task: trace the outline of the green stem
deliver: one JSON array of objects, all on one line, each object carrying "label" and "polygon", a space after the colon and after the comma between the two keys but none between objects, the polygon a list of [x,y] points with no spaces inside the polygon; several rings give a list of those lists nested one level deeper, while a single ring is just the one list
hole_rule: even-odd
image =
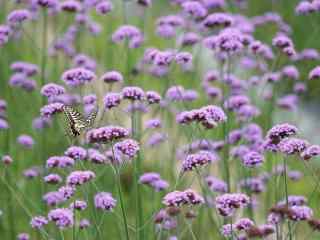
[{"label": "green stem", "polygon": [[127,218],[124,205],[123,199],[123,195],[121,187],[121,184],[120,173],[117,167],[116,168],[116,173],[117,183],[117,187],[120,203],[121,210],[124,224],[125,226],[126,240],[128,240],[130,239],[129,234],[128,226],[127,222]]},{"label": "green stem", "polygon": [[[288,203],[288,191],[287,174],[287,161],[285,156],[283,159],[284,174],[283,172],[284,176],[285,192],[286,203],[287,207],[289,206]],[[289,235],[289,239],[292,240],[292,234],[291,223],[289,219],[288,220],[288,227]]]}]

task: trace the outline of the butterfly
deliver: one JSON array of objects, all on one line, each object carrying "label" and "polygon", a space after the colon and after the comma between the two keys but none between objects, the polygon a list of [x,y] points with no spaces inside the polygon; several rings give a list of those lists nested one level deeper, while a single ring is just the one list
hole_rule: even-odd
[{"label": "butterfly", "polygon": [[68,131],[72,137],[76,137],[80,135],[84,130],[92,126],[94,122],[98,112],[97,108],[86,118],[80,113],[76,110],[70,106],[64,105],[63,107],[63,111],[67,120],[69,127]]}]

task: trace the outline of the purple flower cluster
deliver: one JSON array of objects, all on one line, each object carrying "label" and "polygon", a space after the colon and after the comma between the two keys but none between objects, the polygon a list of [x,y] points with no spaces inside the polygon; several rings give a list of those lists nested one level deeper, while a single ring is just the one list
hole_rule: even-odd
[{"label": "purple flower cluster", "polygon": [[49,158],[48,159],[46,163],[46,167],[49,168],[56,168],[56,167],[60,168],[64,168],[73,166],[75,162],[74,159],[66,156],[53,156]]},{"label": "purple flower cluster", "polygon": [[67,184],[71,186],[82,185],[87,182],[95,178],[96,177],[94,172],[90,171],[75,171],[70,173],[66,180]]},{"label": "purple flower cluster", "polygon": [[147,172],[149,173],[144,173],[144,174],[140,176],[139,181],[140,184],[145,184],[151,187],[156,191],[162,191],[168,188],[169,186],[168,182],[162,179],[161,180],[160,174],[152,172]]},{"label": "purple flower cluster", "polygon": [[122,25],[124,26],[120,26],[112,35],[112,41],[116,43],[122,42],[124,41],[128,41],[128,46],[131,48],[138,48],[143,42],[144,41],[143,36],[139,29],[137,27],[129,25]]},{"label": "purple flower cluster", "polygon": [[204,199],[201,196],[191,189],[188,189],[184,191],[174,191],[169,193],[165,195],[162,202],[163,202],[163,204],[169,207],[178,207],[184,205],[191,205],[189,206],[202,204],[204,203]]},{"label": "purple flower cluster", "polygon": [[191,171],[196,168],[207,165],[208,164],[216,161],[219,159],[217,155],[211,152],[207,151],[200,151],[200,152],[193,154],[188,155],[184,160],[182,164],[182,171]]},{"label": "purple flower cluster", "polygon": [[93,143],[105,143],[115,141],[125,137],[129,136],[129,131],[126,129],[121,127],[115,126],[106,126],[108,127],[103,127],[95,129],[89,130],[87,133],[87,138],[88,142]]},{"label": "purple flower cluster", "polygon": [[139,144],[138,142],[132,139],[127,139],[125,140],[124,140],[115,144],[114,147],[115,152],[120,153],[125,156],[129,158],[130,159],[134,158],[136,156],[140,149]]},{"label": "purple flower cluster", "polygon": [[107,211],[112,211],[115,206],[117,201],[112,197],[111,193],[105,192],[99,192],[101,193],[97,193],[94,198],[94,203],[96,208],[99,209]]},{"label": "purple flower cluster", "polygon": [[233,215],[234,211],[239,208],[242,208],[246,206],[250,203],[250,199],[247,195],[240,193],[227,193],[220,196],[216,197],[215,201],[216,207],[220,215],[221,214],[223,216],[229,216]]},{"label": "purple flower cluster", "polygon": [[70,146],[64,153],[64,155],[74,159],[75,160],[83,160],[87,157],[87,153],[86,149],[83,148],[78,146]]},{"label": "purple flower cluster", "polygon": [[55,222],[56,225],[61,229],[67,228],[73,226],[74,222],[74,218],[72,210],[65,208],[60,208],[51,210],[50,211],[48,214],[48,219],[51,221]]},{"label": "purple flower cluster", "polygon": [[84,68],[73,68],[75,69],[71,69],[64,72],[62,76],[62,79],[68,86],[75,87],[83,85],[87,83],[89,83],[96,79],[96,75],[91,71]]}]

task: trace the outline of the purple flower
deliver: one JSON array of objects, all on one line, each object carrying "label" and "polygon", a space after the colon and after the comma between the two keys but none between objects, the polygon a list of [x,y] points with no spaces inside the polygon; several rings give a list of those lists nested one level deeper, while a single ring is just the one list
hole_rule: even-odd
[{"label": "purple flower", "polygon": [[29,234],[25,233],[20,233],[19,235],[18,233],[17,239],[20,240],[30,240],[30,238]]},{"label": "purple flower", "polygon": [[57,191],[52,191],[54,192],[50,192],[46,193],[43,197],[44,202],[45,201],[48,206],[55,206],[60,203],[64,202],[66,199],[61,193]]},{"label": "purple flower", "polygon": [[43,226],[48,224],[48,220],[45,217],[41,216],[36,216],[32,218],[30,223],[32,227],[33,228],[37,229],[41,229]]},{"label": "purple flower", "polygon": [[39,67],[37,65],[26,62],[17,61],[19,62],[15,62],[10,65],[10,69],[14,72],[16,73],[20,73],[24,74],[29,77],[33,76],[39,73]]},{"label": "purple flower", "polygon": [[126,38],[129,42],[129,48],[135,48],[140,46],[143,41],[143,36],[139,29],[137,27],[129,25],[122,25],[124,26],[120,26],[112,35],[112,41],[116,43],[123,42]]},{"label": "purple flower", "polygon": [[113,7],[113,4],[109,1],[102,1],[96,5],[96,12],[101,15],[105,15],[111,11],[112,11]]},{"label": "purple flower", "polygon": [[289,94],[282,97],[277,100],[277,105],[281,108],[289,111],[293,111],[297,109],[298,102],[299,98],[294,94]]},{"label": "purple flower", "polygon": [[224,112],[220,107],[212,105],[208,105],[199,109],[197,112],[196,117],[204,127],[208,128],[208,129],[216,127],[218,123],[222,123],[226,121],[227,119],[227,117]]},{"label": "purple flower", "polygon": [[61,179],[60,175],[56,174],[50,174],[44,177],[44,181],[47,183],[53,184],[57,184],[62,182],[62,177]]},{"label": "purple flower", "polygon": [[34,143],[34,141],[32,137],[28,135],[21,135],[17,138],[17,142],[24,147],[28,149],[31,149],[33,147]]},{"label": "purple flower", "polygon": [[54,8],[58,5],[58,1],[56,0],[35,0],[35,3],[39,6],[45,8]]},{"label": "purple flower", "polygon": [[158,192],[161,191],[162,191],[168,188],[169,187],[169,183],[167,181],[160,179],[155,181],[154,181],[150,183],[150,186],[154,188],[154,190]]},{"label": "purple flower", "polygon": [[215,201],[218,212],[223,216],[230,216],[234,214],[235,209],[242,208],[248,205],[250,201],[250,199],[246,194],[238,193],[227,193],[220,196],[216,197]]},{"label": "purple flower", "polygon": [[132,86],[130,87],[124,87],[122,90],[122,95],[124,99],[128,99],[133,101],[138,100],[144,100],[145,96],[145,92],[139,87]]},{"label": "purple flower", "polygon": [[264,162],[264,156],[257,152],[253,151],[250,151],[244,155],[241,160],[244,165],[245,166],[251,168],[259,166]]},{"label": "purple flower", "polygon": [[124,140],[115,144],[114,147],[115,151],[124,155],[129,158],[134,158],[139,151],[140,150],[138,142],[132,139],[128,139]]},{"label": "purple flower", "polygon": [[298,80],[300,75],[298,70],[295,66],[291,65],[289,66],[285,66],[282,70],[282,75],[290,79],[294,80]]},{"label": "purple flower", "polygon": [[90,221],[86,219],[81,219],[79,223],[79,228],[81,229],[85,229],[89,227],[90,225]]},{"label": "purple flower", "polygon": [[38,167],[32,167],[28,169],[26,169],[23,173],[23,174],[26,178],[31,179],[36,177],[39,176],[40,172]]},{"label": "purple flower", "polygon": [[85,201],[77,200],[75,201],[73,201],[70,205],[70,209],[72,209],[81,210],[81,211],[86,209],[87,207],[87,203]]},{"label": "purple flower", "polygon": [[83,97],[83,101],[84,105],[95,105],[97,102],[97,96],[94,94],[90,94],[88,95],[87,95]]},{"label": "purple flower", "polygon": [[222,193],[226,193],[228,191],[228,187],[226,183],[223,181],[217,178],[212,176],[209,176],[205,179],[207,183],[210,190],[215,192]]},{"label": "purple flower", "polygon": [[298,82],[294,84],[294,88],[293,89],[294,93],[298,94],[299,95],[305,93],[307,91],[307,87],[305,83],[301,82]]},{"label": "purple flower", "polygon": [[8,122],[6,120],[2,119],[0,119],[0,130],[8,129],[9,127]]},{"label": "purple flower", "polygon": [[268,132],[266,138],[271,140],[271,142],[277,144],[283,139],[287,137],[293,136],[293,135],[297,134],[298,130],[296,127],[287,123],[283,123],[285,124],[279,124],[272,127]]},{"label": "purple flower", "polygon": [[177,86],[173,86],[168,89],[166,93],[166,98],[170,100],[171,101],[178,101],[182,100],[184,91],[185,91],[183,87],[179,85]]},{"label": "purple flower", "polygon": [[51,118],[53,114],[59,113],[63,111],[63,104],[61,103],[53,103],[46,105],[41,108],[40,111],[42,117],[47,118]]},{"label": "purple flower", "polygon": [[86,148],[85,150],[84,148],[77,146],[71,146],[65,151],[64,155],[74,159],[77,160],[84,160],[87,156]]},{"label": "purple flower", "polygon": [[75,171],[70,173],[66,180],[67,184],[71,186],[82,185],[87,182],[95,178],[96,177],[94,172],[90,171]]},{"label": "purple flower", "polygon": [[167,140],[168,139],[168,135],[165,133],[155,132],[157,133],[152,134],[149,138],[146,144],[146,145],[150,147],[154,147]]},{"label": "purple flower", "polygon": [[235,224],[235,228],[240,231],[244,230],[245,231],[249,230],[253,225],[254,227],[254,222],[251,220],[247,218],[242,218],[238,220],[237,220]]},{"label": "purple flower", "polygon": [[202,23],[206,28],[224,27],[228,27],[234,23],[232,16],[228,15],[230,14],[220,13],[214,13],[209,15],[208,15]]},{"label": "purple flower", "polygon": [[65,208],[60,208],[51,210],[50,211],[48,214],[48,219],[51,221],[55,222],[55,223],[60,229],[64,229],[65,228],[70,227],[74,224],[73,219],[74,218],[72,210]]},{"label": "purple flower", "polygon": [[139,183],[144,184],[151,184],[151,183],[160,179],[161,179],[160,175],[159,173],[151,172],[147,172],[149,173],[144,173],[144,174],[140,176],[139,181]]},{"label": "purple flower", "polygon": [[148,103],[151,104],[160,103],[161,99],[161,96],[159,95],[160,94],[154,91],[147,91],[146,94],[146,98]]},{"label": "purple flower", "polygon": [[167,206],[170,207],[178,207],[182,205],[197,205],[202,204],[204,203],[204,199],[201,196],[191,189],[188,189],[184,191],[174,191],[169,193],[164,196],[162,203]]},{"label": "purple flower", "polygon": [[62,76],[62,80],[69,86],[74,87],[80,86],[85,84],[91,82],[96,79],[96,75],[91,71],[84,68],[74,68],[64,72]]},{"label": "purple flower", "polygon": [[239,110],[240,107],[244,105],[246,105],[250,103],[250,101],[248,97],[244,95],[235,95],[237,96],[232,96],[228,99],[225,101],[224,106],[229,110],[236,111],[234,110]]},{"label": "purple flower", "polygon": [[58,193],[61,194],[62,197],[66,200],[66,199],[70,199],[74,194],[75,193],[75,189],[74,186],[63,186],[58,189]]},{"label": "purple flower", "polygon": [[150,129],[161,128],[162,126],[161,120],[159,119],[151,119],[147,121],[146,121],[144,126],[145,126],[146,129]]},{"label": "purple flower", "polygon": [[312,146],[308,146],[303,152],[302,151],[300,155],[303,160],[308,160],[312,158],[320,155],[320,146],[318,145],[310,145]]},{"label": "purple flower", "polygon": [[65,1],[59,4],[61,5],[59,6],[61,10],[68,12],[80,12],[82,9],[82,7],[81,3],[78,2],[74,0],[67,0]]},{"label": "purple flower", "polygon": [[183,12],[189,15],[195,19],[200,19],[206,16],[207,15],[207,11],[205,7],[199,2],[195,1],[187,1],[182,4]]},{"label": "purple flower", "polygon": [[200,151],[199,153],[193,154],[188,155],[184,160],[182,164],[182,170],[185,171],[191,171],[196,168],[202,166],[209,164],[209,163],[217,161],[220,158],[214,154],[210,152],[206,151]]},{"label": "purple flower", "polygon": [[16,25],[21,24],[26,21],[31,19],[31,15],[30,11],[29,11],[25,9],[18,9],[20,10],[15,10],[10,13],[9,14],[7,18],[7,22],[12,25]]},{"label": "purple flower", "polygon": [[308,1],[302,1],[296,6],[295,11],[297,15],[306,15],[311,13],[315,11],[315,9],[312,3]]},{"label": "purple flower", "polygon": [[167,39],[168,39],[172,38],[176,36],[176,30],[173,26],[166,24],[162,24],[164,25],[158,25],[156,29],[156,34],[160,37]]},{"label": "purple flower", "polygon": [[239,186],[250,191],[251,192],[256,193],[260,193],[264,191],[265,189],[265,185],[262,179],[257,177],[253,177],[255,178],[248,178],[244,179],[239,182]]},{"label": "purple flower", "polygon": [[[186,47],[188,46],[192,46],[199,42],[201,38],[197,33],[192,32],[188,32],[186,33],[180,37],[180,39],[178,40],[181,45]],[[175,32],[174,30],[174,34],[175,36]]]},{"label": "purple flower", "polygon": [[303,221],[311,219],[313,216],[313,211],[310,207],[306,206],[293,206],[289,208],[289,218],[293,221]]},{"label": "purple flower", "polygon": [[7,155],[3,155],[1,159],[2,162],[6,165],[10,165],[13,161],[14,160],[10,157],[12,156]]},{"label": "purple flower", "polygon": [[95,149],[88,149],[88,160],[92,162],[97,164],[101,164],[106,163],[107,159],[105,155],[104,155],[97,150]]},{"label": "purple flower", "polygon": [[318,51],[315,49],[304,49],[299,55],[299,56],[297,60],[318,60],[320,56],[319,55]]},{"label": "purple flower", "polygon": [[221,234],[225,237],[232,237],[233,233],[235,229],[233,228],[235,227],[230,224],[225,224],[225,226],[224,224],[220,230]]},{"label": "purple flower", "polygon": [[91,143],[102,143],[111,142],[129,136],[129,131],[126,129],[121,127],[115,126],[106,126],[108,127],[103,127],[95,129],[89,130],[87,133],[87,140]]},{"label": "purple flower", "polygon": [[65,94],[65,88],[60,85],[54,83],[50,83],[45,85],[41,88],[41,94],[49,98],[55,96],[63,94]]},{"label": "purple flower", "polygon": [[309,79],[311,80],[320,79],[320,66],[318,66],[316,67],[310,71],[309,75]]},{"label": "purple flower", "polygon": [[109,92],[106,96],[105,94],[104,100],[103,98],[105,108],[108,109],[110,109],[116,107],[120,105],[122,99],[122,95],[119,93]]},{"label": "purple flower", "polygon": [[115,206],[117,201],[112,197],[111,193],[105,192],[99,192],[101,193],[97,193],[94,198],[95,207],[98,209],[109,211],[112,211]]},{"label": "purple flower", "polygon": [[300,180],[303,176],[303,174],[299,171],[292,170],[288,172],[288,176],[292,181],[296,181]]},{"label": "purple flower", "polygon": [[309,144],[306,140],[295,138],[285,138],[287,139],[283,139],[278,145],[280,152],[285,153],[283,154],[290,155],[299,154],[306,150],[309,145]]},{"label": "purple flower", "polygon": [[118,82],[123,82],[123,77],[121,73],[116,71],[111,71],[104,73],[101,77],[100,79],[106,83],[110,83],[110,84]]},{"label": "purple flower", "polygon": [[57,167],[60,168],[64,168],[68,167],[73,166],[75,162],[74,159],[66,156],[53,156],[49,158],[48,159],[46,165],[47,168],[53,168]]}]

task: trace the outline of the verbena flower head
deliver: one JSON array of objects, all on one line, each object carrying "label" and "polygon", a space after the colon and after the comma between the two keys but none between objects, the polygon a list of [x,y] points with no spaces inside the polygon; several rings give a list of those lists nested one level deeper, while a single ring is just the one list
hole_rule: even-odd
[{"label": "verbena flower head", "polygon": [[46,167],[49,168],[56,168],[56,167],[60,168],[64,168],[73,166],[75,162],[74,159],[66,156],[53,156],[49,158],[48,159],[46,163]]},{"label": "verbena flower head", "polygon": [[271,142],[277,144],[283,139],[287,137],[293,136],[293,135],[297,134],[298,130],[297,127],[287,123],[282,123],[284,124],[278,124],[272,127],[268,132],[266,138],[271,140]]},{"label": "verbena flower head", "polygon": [[112,211],[115,206],[117,201],[112,197],[111,193],[105,192],[101,192],[97,194],[96,194],[94,198],[95,207],[98,209],[104,210],[107,211]]},{"label": "verbena flower head", "polygon": [[34,143],[34,141],[32,137],[28,135],[21,135],[17,138],[17,142],[24,147],[28,149],[31,149],[33,147]]},{"label": "verbena flower head", "polygon": [[65,201],[66,199],[61,193],[57,191],[52,191],[54,192],[49,192],[44,195],[43,196],[43,201],[49,206],[55,206]]},{"label": "verbena flower head", "polygon": [[32,218],[30,223],[32,228],[39,229],[40,229],[44,226],[48,224],[48,220],[45,217],[41,216],[36,216]]},{"label": "verbena flower head", "polygon": [[35,0],[35,3],[39,6],[45,8],[54,8],[58,5],[58,1],[56,0]]},{"label": "verbena flower head", "polygon": [[147,121],[146,121],[144,125],[146,129],[152,129],[161,128],[162,126],[161,120],[159,119],[151,119]]},{"label": "verbena flower head", "polygon": [[281,108],[289,111],[293,111],[297,109],[297,107],[299,99],[297,95],[293,94],[289,94],[282,97],[277,100],[277,105]]},{"label": "verbena flower head", "polygon": [[162,99],[159,93],[158,93],[154,91],[147,91],[146,94],[146,99],[149,104],[153,104],[160,103],[161,99]]},{"label": "verbena flower head", "polygon": [[298,80],[300,76],[300,74],[298,70],[295,66],[291,65],[287,66],[285,66],[282,70],[282,75],[290,79],[294,80]]},{"label": "verbena flower head", "polygon": [[121,73],[116,71],[111,71],[104,73],[101,77],[100,79],[106,83],[110,83],[110,84],[119,82],[123,82],[123,77]]},{"label": "verbena flower head", "polygon": [[205,27],[211,29],[211,28],[222,27],[228,27],[232,25],[234,21],[232,17],[228,14],[224,13],[214,13],[207,16],[202,23]]},{"label": "verbena flower head", "polygon": [[18,9],[20,10],[15,10],[8,14],[7,20],[8,24],[13,25],[17,25],[21,24],[26,21],[31,19],[31,14],[29,10],[23,9]]},{"label": "verbena flower head", "polygon": [[250,168],[260,166],[264,161],[264,156],[257,152],[253,151],[250,151],[244,155],[241,160],[242,160],[243,165]]},{"label": "verbena flower head", "polygon": [[303,160],[308,160],[314,157],[316,157],[320,155],[320,146],[318,145],[310,145],[312,146],[308,146],[303,152],[302,151],[300,155]]},{"label": "verbena flower head", "polygon": [[26,233],[20,233],[19,235],[18,233],[17,239],[20,240],[30,240],[30,235]]},{"label": "verbena flower head", "polygon": [[193,154],[188,155],[184,160],[182,164],[182,170],[185,171],[190,171],[194,169],[199,167],[204,166],[219,159],[218,156],[208,151],[200,151],[200,152]]},{"label": "verbena flower head", "polygon": [[13,160],[10,155],[3,155],[1,159],[2,162],[6,165],[10,165],[13,161]]},{"label": "verbena flower head", "polygon": [[71,12],[73,13],[80,12],[83,8],[82,4],[80,2],[73,0],[67,0],[65,1],[61,3],[60,2],[59,8],[64,11],[67,12]]},{"label": "verbena flower head", "polygon": [[142,44],[143,40],[143,36],[139,29],[137,27],[129,25],[122,25],[124,26],[120,26],[112,35],[112,41],[116,43],[119,43],[124,41],[127,40],[129,44],[129,48],[136,48],[140,46]]},{"label": "verbena flower head", "polygon": [[314,6],[311,2],[307,1],[302,1],[296,6],[295,11],[297,15],[306,15],[311,13],[315,11],[315,7]]},{"label": "verbena flower head", "polygon": [[0,130],[4,130],[9,128],[9,125],[7,121],[3,119],[0,119]]},{"label": "verbena flower head", "polygon": [[320,66],[318,66],[316,67],[310,71],[309,75],[309,79],[311,80],[320,79]]},{"label": "verbena flower head", "polygon": [[124,140],[115,144],[114,147],[115,151],[116,151],[129,158],[129,159],[134,158],[140,149],[139,147],[139,143],[136,141],[132,139],[128,139]]},{"label": "verbena flower head", "polygon": [[125,137],[129,136],[129,131],[126,129],[122,127],[114,126],[106,126],[108,127],[103,127],[95,129],[89,130],[87,133],[87,138],[88,142],[93,143],[106,143],[118,140]]},{"label": "verbena flower head", "polygon": [[57,184],[62,182],[62,177],[61,179],[60,175],[56,174],[50,174],[46,176],[45,175],[44,180],[45,182],[51,184]]},{"label": "verbena flower head", "polygon": [[96,12],[101,15],[105,15],[110,12],[111,12],[113,8],[113,4],[109,1],[103,1],[99,2],[96,6]]},{"label": "verbena flower head", "polygon": [[278,145],[280,152],[285,153],[283,154],[290,155],[299,154],[306,150],[309,145],[309,144],[306,140],[295,138],[285,138],[287,139],[283,139]]},{"label": "verbena flower head", "polygon": [[75,171],[70,173],[66,180],[67,184],[71,186],[82,185],[87,182],[95,178],[96,177],[94,172],[90,171]]},{"label": "verbena flower head", "polygon": [[228,191],[228,187],[226,183],[224,181],[212,176],[209,176],[205,179],[207,183],[210,190],[215,192],[222,193],[226,193]]},{"label": "verbena flower head", "polygon": [[85,219],[81,219],[79,223],[79,227],[82,231],[82,229],[86,229],[87,228],[91,225],[89,220]]},{"label": "verbena flower head", "polygon": [[192,189],[188,189],[184,191],[174,191],[169,193],[165,195],[162,202],[163,202],[163,204],[169,207],[178,207],[184,205],[189,205],[189,206],[202,204],[204,203],[204,199],[194,191]]},{"label": "verbena flower head", "polygon": [[96,164],[103,164],[107,162],[107,157],[103,154],[98,151],[99,150],[93,149],[88,149],[88,160]]},{"label": "verbena flower head", "polygon": [[313,216],[313,211],[310,207],[306,206],[293,206],[289,208],[289,213],[288,217],[293,221],[303,221],[311,219]]},{"label": "verbena flower head", "polygon": [[70,205],[70,209],[74,209],[82,211],[86,209],[87,207],[87,203],[85,201],[77,200],[75,201],[73,201]]},{"label": "verbena flower head", "polygon": [[73,68],[75,69],[71,69],[64,72],[62,76],[62,79],[68,86],[75,87],[81,86],[87,83],[91,82],[96,79],[96,75],[91,71],[84,68]]},{"label": "verbena flower head", "polygon": [[116,107],[120,105],[122,99],[122,95],[120,93],[110,92],[106,94],[103,100],[104,101],[104,105],[106,109],[110,109]]},{"label": "verbena flower head", "polygon": [[64,87],[54,83],[50,83],[45,85],[41,88],[41,94],[49,98],[55,96],[63,94],[66,92]]},{"label": "verbena flower head", "polygon": [[206,16],[207,15],[207,11],[205,7],[199,2],[195,1],[186,1],[181,5],[184,13],[185,13],[195,19],[200,19]]},{"label": "verbena flower head", "polygon": [[239,208],[242,208],[246,206],[250,203],[250,199],[246,194],[238,193],[228,193],[220,196],[216,197],[215,201],[218,212],[223,216],[229,216],[233,215],[234,211]]},{"label": "verbena flower head", "polygon": [[40,111],[42,117],[47,118],[51,118],[54,114],[59,113],[63,111],[63,105],[65,104],[59,103],[52,103],[47,105],[46,105],[41,108]]},{"label": "verbena flower head", "polygon": [[232,96],[227,99],[224,104],[225,108],[227,108],[229,110],[236,111],[234,110],[239,110],[240,107],[244,105],[246,105],[250,103],[250,99],[247,96],[243,95],[235,95],[237,96]]},{"label": "verbena flower head", "polygon": [[86,149],[83,148],[78,146],[70,146],[65,152],[64,154],[69,157],[74,159],[75,160],[83,160],[87,157],[87,153]]},{"label": "verbena flower head", "polygon": [[61,229],[67,228],[73,226],[74,222],[73,218],[74,218],[72,210],[65,208],[57,208],[59,209],[54,209],[49,211],[48,215],[48,219],[51,221],[55,222],[56,225]]},{"label": "verbena flower head", "polygon": [[39,67],[37,65],[27,62],[18,61],[16,62],[15,62],[10,65],[10,69],[15,73],[20,73],[24,74],[29,77],[33,76],[39,73]]},{"label": "verbena flower head", "polygon": [[23,173],[24,176],[29,179],[32,179],[39,176],[40,175],[40,171],[38,167],[34,166],[36,167],[33,167],[26,169]]},{"label": "verbena flower head", "polygon": [[122,92],[123,99],[126,99],[134,101],[137,100],[144,100],[145,96],[145,92],[139,87],[132,86],[130,87],[125,87],[123,88],[121,94]]},{"label": "verbena flower head", "polygon": [[63,186],[58,189],[58,193],[62,195],[65,200],[70,199],[75,193],[75,188],[74,186],[70,186],[66,185],[68,186]]},{"label": "verbena flower head", "polygon": [[238,231],[242,231],[245,230],[243,231],[249,230],[253,225],[254,227],[254,223],[251,219],[247,218],[242,218],[238,220],[235,223],[235,227]]},{"label": "verbena flower head", "polygon": [[257,193],[257,194],[263,192],[265,189],[265,185],[262,179],[257,177],[253,177],[255,178],[247,178],[240,181],[239,182],[239,186],[245,190],[249,190],[250,192]]}]

